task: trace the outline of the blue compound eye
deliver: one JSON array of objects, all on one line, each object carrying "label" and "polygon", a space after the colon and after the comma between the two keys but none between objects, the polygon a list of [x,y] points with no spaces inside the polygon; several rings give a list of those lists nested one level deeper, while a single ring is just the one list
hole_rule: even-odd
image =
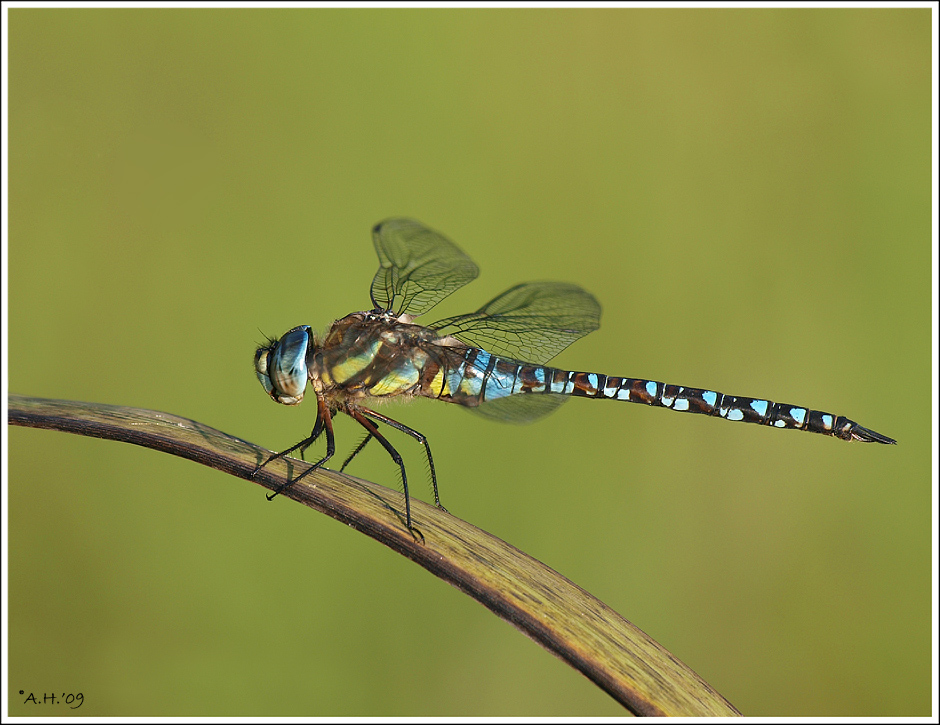
[{"label": "blue compound eye", "polygon": [[268,394],[276,401],[288,405],[295,405],[302,401],[308,378],[306,359],[308,348],[312,340],[312,334],[309,326],[301,326],[291,330],[272,346],[258,349],[255,354],[255,365],[257,377]]}]

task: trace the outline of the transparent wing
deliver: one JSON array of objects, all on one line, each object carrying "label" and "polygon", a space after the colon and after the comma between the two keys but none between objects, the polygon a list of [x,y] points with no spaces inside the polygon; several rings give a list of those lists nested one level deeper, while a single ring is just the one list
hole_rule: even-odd
[{"label": "transparent wing", "polygon": [[475,263],[449,239],[416,221],[402,218],[392,218],[379,223],[373,228],[373,240],[381,264],[372,282],[371,297],[375,308],[397,313],[422,314],[446,297],[478,276],[479,270]]},{"label": "transparent wing", "polygon": [[444,319],[432,326],[443,334],[451,335],[468,344],[498,355],[534,364],[545,364],[574,341],[599,327],[600,305],[592,295],[576,285],[559,282],[532,282],[515,286],[493,299],[476,312]]},{"label": "transparent wing", "polygon": [[511,396],[487,401],[476,407],[466,409],[486,418],[516,424],[526,424],[551,413],[567,401],[570,397],[561,395],[548,395],[534,393]]}]

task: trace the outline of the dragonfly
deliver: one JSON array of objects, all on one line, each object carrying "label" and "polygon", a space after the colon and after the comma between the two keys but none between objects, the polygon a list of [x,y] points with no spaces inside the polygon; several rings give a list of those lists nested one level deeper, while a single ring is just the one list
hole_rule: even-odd
[{"label": "dragonfly", "polygon": [[371,403],[391,399],[407,400],[419,396],[461,405],[487,418],[525,424],[551,413],[571,397],[625,401],[778,428],[802,430],[850,441],[896,444],[895,440],[862,426],[848,418],[795,405],[648,380],[558,369],[545,365],[570,344],[599,327],[600,306],[595,297],[574,283],[543,281],[516,284],[472,313],[448,317],[425,327],[414,320],[479,275],[478,267],[454,242],[417,221],[392,217],[375,225],[371,234],[380,264],[370,287],[372,310],[354,312],[334,322],[323,337],[306,325],[295,327],[278,339],[269,339],[255,351],[254,364],[258,380],[272,400],[288,406],[301,403],[309,386],[316,400],[317,417],[310,435],[284,451],[270,455],[252,474],[295,451],[303,452],[325,433],[326,453],[313,466],[275,489],[269,500],[327,463],[336,453],[332,417],[342,412],[363,427],[368,434],[342,465],[341,472],[374,438],[399,467],[405,503],[405,524],[414,532],[407,476],[402,456],[378,428],[384,425],[408,435],[422,445],[428,462],[435,506],[442,509],[436,472],[427,436],[367,406]]}]

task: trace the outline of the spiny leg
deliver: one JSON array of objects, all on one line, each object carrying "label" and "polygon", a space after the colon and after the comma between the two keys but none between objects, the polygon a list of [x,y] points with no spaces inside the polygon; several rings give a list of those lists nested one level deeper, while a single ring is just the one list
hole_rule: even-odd
[{"label": "spiny leg", "polygon": [[327,441],[327,448],[325,456],[305,471],[296,477],[278,486],[272,494],[266,495],[269,501],[288,488],[325,464],[335,454],[335,443],[333,431],[331,414],[323,397],[317,396],[318,412],[317,422],[310,437],[283,452],[272,457],[264,465],[274,459],[282,457],[286,454],[300,447],[306,448],[325,430]]},{"label": "spiny leg", "polygon": [[367,409],[361,409],[347,405],[344,411],[367,430],[371,437],[378,441],[386,450],[392,459],[400,468],[406,508],[406,526],[410,531],[415,532],[412,522],[410,507],[410,498],[407,481],[407,477],[403,460],[400,454],[384,436],[378,432],[376,425],[366,418],[362,413],[373,413]]},{"label": "spiny leg", "polygon": [[318,417],[317,424],[320,424],[320,430],[316,430],[316,423],[314,430],[311,434],[311,436],[306,439],[306,444],[300,446],[299,452],[301,460],[305,460],[305,452],[319,437],[323,429],[323,425],[319,422],[322,420]]},{"label": "spiny leg", "polygon": [[370,431],[356,448],[345,460],[339,470],[343,472],[347,465],[362,451],[369,441],[373,439],[373,435]]},{"label": "spiny leg", "polygon": [[435,505],[446,513],[447,509],[440,502],[435,468],[432,455],[426,437],[422,434],[394,420],[367,408],[358,408],[363,414],[375,420],[380,421],[412,437],[422,444],[425,450],[428,461],[432,484]]},{"label": "spiny leg", "polygon": [[296,444],[285,450],[270,456],[251,473],[252,479],[259,471],[270,463],[286,456],[297,449],[301,449],[301,456],[303,459],[303,452],[319,438],[323,431],[324,425],[323,420],[318,408],[318,416],[310,435]]}]

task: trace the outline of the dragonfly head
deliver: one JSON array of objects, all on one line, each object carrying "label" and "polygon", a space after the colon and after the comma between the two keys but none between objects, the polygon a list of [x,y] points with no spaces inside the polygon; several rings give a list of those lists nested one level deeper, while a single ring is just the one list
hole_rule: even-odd
[{"label": "dragonfly head", "polygon": [[277,402],[288,405],[296,405],[302,401],[308,377],[307,354],[314,340],[310,326],[299,326],[289,331],[278,340],[257,349],[255,356],[255,366],[257,377],[270,397]]}]

